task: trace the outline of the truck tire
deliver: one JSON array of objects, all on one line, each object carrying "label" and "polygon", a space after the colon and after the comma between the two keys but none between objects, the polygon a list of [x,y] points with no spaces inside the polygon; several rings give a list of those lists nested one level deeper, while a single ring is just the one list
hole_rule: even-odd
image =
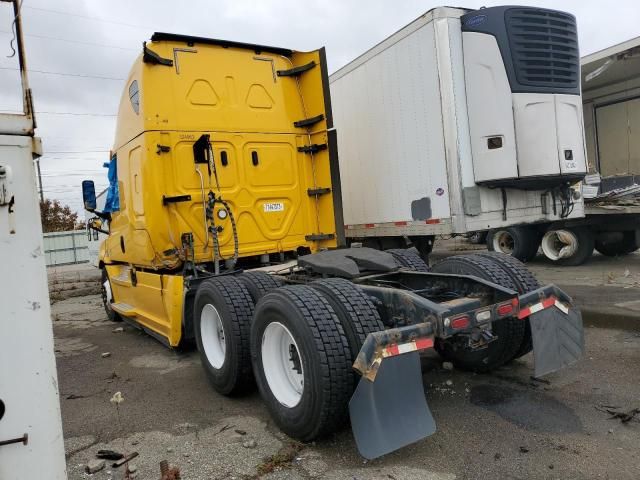
[{"label": "truck tire", "polygon": [[201,283],[196,293],[193,318],[194,334],[201,361],[209,380],[217,392],[226,395],[236,394],[249,390],[254,385],[251,364],[249,335],[253,312],[253,302],[247,288],[233,276],[211,277]]},{"label": "truck tire", "polygon": [[280,278],[262,271],[248,271],[236,276],[236,277],[247,289],[253,301],[254,305],[269,291],[280,287],[284,285],[284,281]]},{"label": "truck tire", "polygon": [[493,229],[488,232],[486,239],[487,247],[489,251],[494,251],[512,256],[523,262],[527,262],[533,259],[537,254],[540,244],[540,236],[536,229],[528,227],[510,227],[506,228]]},{"label": "truck tire", "polygon": [[[311,282],[310,286],[321,292],[335,312],[347,338],[352,358],[354,361],[368,335],[385,329],[379,313],[367,295],[355,284],[345,279],[333,278]],[[359,375],[353,370],[354,382],[358,379]]]},{"label": "truck tire", "polygon": [[399,266],[407,268],[414,271],[423,272],[428,272],[430,271],[429,267],[422,258],[417,250],[414,247],[406,249],[389,249],[385,251],[393,256]]},{"label": "truck tire", "polygon": [[626,231],[622,232],[616,232],[622,234],[622,237],[614,239],[609,239],[602,235],[595,240],[595,249],[603,255],[612,257],[626,255],[635,252],[639,247],[636,238],[635,231]]},{"label": "truck tire", "polygon": [[[483,252],[478,254],[491,260],[502,269],[510,277],[514,284],[518,293],[523,294],[538,289],[541,285],[531,271],[521,262],[513,257],[495,252]],[[519,358],[532,351],[533,348],[530,321],[526,318],[524,337],[518,350],[515,354],[512,360]]]},{"label": "truck tire", "polygon": [[[568,227],[560,229],[547,231],[544,235],[542,241],[542,248],[546,257],[558,265],[565,266],[577,266],[582,264],[592,255],[595,245],[595,237],[593,232],[587,227]],[[563,247],[570,247],[574,252],[568,257],[560,258],[559,255]]]},{"label": "truck tire", "polygon": [[117,312],[115,312],[111,306],[111,303],[113,303],[113,299],[111,287],[110,282],[106,268],[103,268],[101,272],[101,295],[103,304],[107,317],[110,321],[117,322],[123,321],[121,317]]},{"label": "truck tire", "polygon": [[[508,318],[492,322],[492,334],[498,338],[488,344],[486,348],[473,351],[465,348],[451,339],[436,342],[436,350],[446,359],[450,361],[458,368],[483,373],[496,369],[511,360],[519,350],[524,337],[525,323],[515,318]],[[517,290],[513,281],[495,262],[479,255],[463,255],[449,257],[435,264],[432,271],[438,273],[450,273],[476,276],[513,290]]]},{"label": "truck tire", "polygon": [[340,323],[330,304],[318,290],[306,285],[283,286],[268,293],[257,303],[251,333],[251,352],[256,381],[262,397],[275,422],[283,432],[292,437],[304,442],[332,433],[344,425],[348,417],[348,402],[353,390],[352,360],[347,339]]}]

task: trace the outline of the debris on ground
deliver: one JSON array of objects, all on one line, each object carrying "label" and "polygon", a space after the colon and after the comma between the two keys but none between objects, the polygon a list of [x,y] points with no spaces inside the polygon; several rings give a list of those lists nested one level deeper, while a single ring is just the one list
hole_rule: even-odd
[{"label": "debris on ground", "polygon": [[112,468],[117,468],[128,462],[133,459],[139,456],[139,452],[134,452],[112,463]]},{"label": "debris on ground", "polygon": [[243,442],[242,446],[245,448],[254,448],[257,446],[257,442],[254,440],[248,440],[250,441]]},{"label": "debris on ground", "polygon": [[102,358],[107,358],[111,356],[111,353],[109,352],[103,352],[101,355]]},{"label": "debris on ground", "polygon": [[600,405],[595,407],[598,411],[607,413],[611,415],[610,419],[619,419],[623,423],[627,423],[637,418],[636,416],[640,415],[640,408],[634,408],[630,410],[626,411],[620,411],[618,407],[607,405]]},{"label": "debris on ground", "polygon": [[527,447],[521,446],[520,445],[519,450],[522,453],[528,453],[529,451],[529,449]]},{"label": "debris on ground", "polygon": [[112,330],[113,333],[122,333],[124,330],[124,328],[122,327],[117,327]]},{"label": "debris on ground", "polygon": [[303,444],[296,442],[291,442],[288,444],[283,446],[278,452],[267,459],[257,467],[258,476],[262,476],[272,472],[275,470],[289,467],[300,451],[304,448]]},{"label": "debris on ground", "polygon": [[445,370],[449,370],[449,371],[454,369],[454,367],[452,363],[450,362],[443,362],[442,364],[442,368]]},{"label": "debris on ground", "polygon": [[121,453],[113,450],[107,450],[101,449],[103,450],[98,450],[97,454],[96,452],[96,457],[100,459],[111,460],[119,460],[123,458],[125,456]]},{"label": "debris on ground", "polygon": [[89,474],[92,474],[97,472],[101,470],[105,467],[105,461],[100,459],[93,459],[89,461],[85,467],[85,472]]},{"label": "debris on ground", "polygon": [[180,471],[178,467],[172,466],[170,467],[167,460],[163,460],[160,462],[161,480],[180,480],[181,476],[180,475]]}]

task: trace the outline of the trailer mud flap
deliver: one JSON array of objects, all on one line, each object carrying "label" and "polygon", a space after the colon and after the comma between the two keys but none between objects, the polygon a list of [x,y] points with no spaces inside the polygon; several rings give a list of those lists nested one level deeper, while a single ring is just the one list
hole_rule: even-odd
[{"label": "trailer mud flap", "polygon": [[583,355],[585,347],[583,325],[580,311],[570,307],[566,307],[561,304],[562,308],[555,306],[541,310],[528,316],[530,322],[533,344],[535,377],[543,376],[575,363]]},{"label": "trailer mud flap", "polygon": [[381,363],[373,382],[366,378],[362,377],[349,403],[349,408],[352,428],[357,447],[361,455],[368,459],[374,459],[422,439],[435,433],[436,425],[425,398],[419,354],[417,351],[387,358]]}]

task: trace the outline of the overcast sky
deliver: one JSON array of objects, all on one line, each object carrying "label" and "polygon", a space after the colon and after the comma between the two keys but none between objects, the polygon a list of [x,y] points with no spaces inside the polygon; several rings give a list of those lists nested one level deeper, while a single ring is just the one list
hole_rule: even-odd
[{"label": "overcast sky", "polygon": [[[45,196],[59,199],[79,211],[81,207],[80,181],[91,177],[99,190],[106,185],[106,170],[101,167],[112,144],[117,106],[127,73],[135,57],[140,53],[142,41],[148,39],[153,31],[163,31],[285,47],[300,50],[311,50],[326,45],[330,72],[334,71],[428,10],[441,4],[430,0],[306,0],[263,0],[259,1],[221,0],[178,2],[174,0],[24,0],[22,12],[30,78],[37,112],[38,134],[43,140],[45,154],[41,161]],[[559,9],[573,13],[578,19],[581,53],[585,55],[639,35],[640,7],[637,0],[626,0],[605,2],[593,0],[542,1],[530,0],[524,4]],[[0,111],[15,110],[20,104],[15,58],[10,60],[11,18],[9,4],[0,4]],[[473,8],[502,4],[500,2],[468,0],[460,7]]]}]

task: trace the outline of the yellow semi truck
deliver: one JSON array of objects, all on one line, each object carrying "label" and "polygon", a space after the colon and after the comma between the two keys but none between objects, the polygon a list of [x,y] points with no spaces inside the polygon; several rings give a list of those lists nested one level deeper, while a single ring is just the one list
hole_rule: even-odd
[{"label": "yellow semi truck", "polygon": [[[108,166],[109,187],[104,208],[98,212],[93,182],[83,181],[84,207],[95,214],[89,226],[108,235],[100,249],[104,303],[109,318],[129,320],[172,348],[195,341],[208,378],[219,393],[233,394],[257,387],[281,430],[305,442],[337,430],[350,418],[359,451],[372,459],[432,434],[436,428],[424,396],[418,352],[432,347],[461,368],[487,372],[534,349],[536,375],[543,375],[577,361],[584,344],[581,319],[570,298],[552,284],[541,288],[521,263],[498,255],[469,255],[443,260],[431,270],[413,249],[346,248],[342,220],[341,187],[324,49],[309,52],[157,32],[134,63],[120,103],[115,143]],[[281,265],[276,275],[252,268],[267,265]]]}]

